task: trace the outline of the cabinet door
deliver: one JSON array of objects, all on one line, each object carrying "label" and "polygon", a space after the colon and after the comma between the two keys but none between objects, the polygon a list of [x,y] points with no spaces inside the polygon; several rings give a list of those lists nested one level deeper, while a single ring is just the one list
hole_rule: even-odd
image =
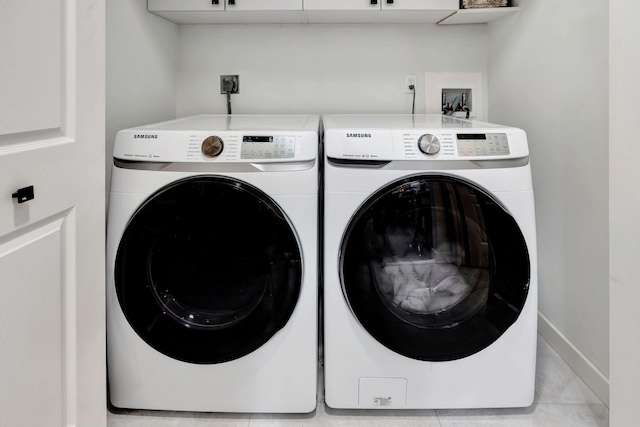
[{"label": "cabinet door", "polygon": [[225,0],[148,0],[147,9],[152,12],[173,11],[224,11],[225,5]]},{"label": "cabinet door", "polygon": [[[102,427],[106,425],[105,300],[104,244],[105,92],[105,0],[0,0],[0,426],[40,427],[45,426],[81,426]],[[33,193],[19,191],[32,187]]]},{"label": "cabinet door", "polygon": [[384,0],[304,0],[304,10],[322,10],[326,11],[331,10],[354,10],[358,11],[375,10],[380,10],[381,4]]},{"label": "cabinet door", "polygon": [[459,0],[380,0],[383,10],[418,10],[425,11],[452,10],[457,10],[459,6]]},{"label": "cabinet door", "polygon": [[227,12],[240,11],[302,11],[302,0],[226,0],[226,8]]}]

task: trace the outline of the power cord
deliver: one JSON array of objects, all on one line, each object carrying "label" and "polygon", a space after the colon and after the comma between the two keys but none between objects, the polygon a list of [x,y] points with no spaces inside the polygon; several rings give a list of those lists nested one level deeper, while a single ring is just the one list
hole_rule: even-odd
[{"label": "power cord", "polygon": [[226,77],[223,81],[222,89],[226,92],[227,100],[227,109],[228,115],[231,115],[232,113],[231,94],[236,92],[235,84],[233,80]]},{"label": "power cord", "polygon": [[415,86],[413,85],[409,85],[409,89],[412,90],[413,94],[412,109],[411,115],[415,114],[415,105],[416,93]]}]

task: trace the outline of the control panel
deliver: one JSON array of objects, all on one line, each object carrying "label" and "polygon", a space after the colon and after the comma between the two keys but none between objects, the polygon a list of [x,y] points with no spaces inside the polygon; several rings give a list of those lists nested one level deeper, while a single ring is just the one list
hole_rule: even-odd
[{"label": "control panel", "polygon": [[258,136],[244,135],[242,139],[241,154],[241,159],[288,159],[295,157],[295,136],[291,135],[267,136],[262,135]]},{"label": "control panel", "polygon": [[169,133],[136,131],[136,132],[120,131],[117,137],[114,152],[114,157],[122,160],[164,162],[214,162],[218,163],[304,161],[316,158],[318,146],[318,137],[316,132],[284,133],[243,133],[223,131],[213,132],[201,132]]},{"label": "control panel", "polygon": [[421,160],[455,156],[456,152],[455,145],[455,134],[449,133],[428,133],[416,131],[410,132],[399,132],[393,136],[396,141],[402,141],[402,147],[396,142],[395,145],[396,158],[400,157],[401,159],[410,160]]},{"label": "control panel", "polygon": [[[476,161],[483,162],[485,166],[494,161],[499,161],[506,165],[506,160],[518,160],[518,165],[529,158],[529,151],[526,133],[523,129],[473,120],[466,120],[436,114],[418,115],[407,115],[401,114],[379,115],[338,114],[323,116],[324,132],[324,153],[329,160],[351,162],[360,162],[364,165],[382,167],[383,162],[401,161],[414,162],[428,162],[457,161],[456,166],[478,167],[468,164]],[[401,167],[412,167],[408,162]]]},{"label": "control panel", "polygon": [[493,156],[502,156],[510,154],[508,138],[506,133],[485,133],[479,134],[475,133],[471,134],[463,133],[458,133],[457,138],[458,155],[462,157]]},{"label": "control panel", "polygon": [[[496,157],[507,156],[511,154],[508,135],[504,133],[458,133],[452,132],[424,133],[417,131],[413,132],[399,132],[394,135],[395,157],[408,160],[415,159],[448,159],[478,157]],[[402,140],[402,146],[398,142]]]}]

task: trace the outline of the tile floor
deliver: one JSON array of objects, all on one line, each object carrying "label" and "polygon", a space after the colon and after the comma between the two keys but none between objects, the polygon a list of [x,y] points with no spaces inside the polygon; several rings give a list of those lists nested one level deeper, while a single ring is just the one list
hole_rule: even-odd
[{"label": "tile floor", "polygon": [[486,426],[496,427],[541,426],[565,427],[592,426],[608,427],[608,409],[542,338],[538,337],[537,379],[534,404],[528,408],[510,409],[373,411],[367,410],[335,410],[325,406],[322,399],[322,386],[319,387],[319,403],[315,412],[307,415],[237,414],[223,414],[146,411],[120,411],[113,408],[108,415],[108,427],[223,427],[302,426],[387,427],[417,426],[424,427]]}]

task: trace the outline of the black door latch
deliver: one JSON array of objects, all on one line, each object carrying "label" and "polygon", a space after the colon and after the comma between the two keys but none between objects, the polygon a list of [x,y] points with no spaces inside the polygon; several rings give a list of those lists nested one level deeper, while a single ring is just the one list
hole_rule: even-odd
[{"label": "black door latch", "polygon": [[28,201],[34,199],[35,195],[34,194],[34,188],[33,186],[29,186],[18,190],[14,193],[13,192],[12,197],[17,199],[18,203],[23,203]]}]

